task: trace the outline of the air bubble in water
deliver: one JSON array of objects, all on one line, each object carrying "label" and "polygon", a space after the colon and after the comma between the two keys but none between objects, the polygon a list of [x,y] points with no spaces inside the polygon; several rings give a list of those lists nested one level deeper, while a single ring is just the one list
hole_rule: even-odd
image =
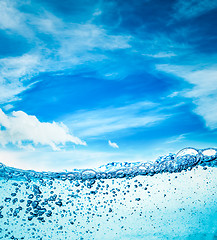
[{"label": "air bubble in water", "polygon": [[138,169],[139,170],[139,174],[144,175],[148,174],[150,169],[152,166],[152,164],[150,163],[144,163],[140,165]]},{"label": "air bubble in water", "polygon": [[217,158],[217,149],[212,148],[208,148],[206,149],[205,149],[201,151],[203,155],[203,160],[204,162],[208,162],[213,160]]},{"label": "air bubble in water", "polygon": [[75,180],[79,178],[79,172],[71,172],[67,174],[67,176],[68,180]]},{"label": "air bubble in water", "polygon": [[177,153],[175,157],[178,158],[176,157],[181,157],[185,155],[190,155],[195,156],[199,154],[198,150],[197,149],[188,147],[189,148],[185,148],[181,150]]},{"label": "air bubble in water", "polygon": [[175,157],[175,161],[178,163],[181,163],[182,166],[191,167],[192,167],[196,164],[202,159],[202,155],[197,149],[188,147],[190,148],[185,148],[178,152]]},{"label": "air bubble in water", "polygon": [[92,179],[96,177],[96,172],[94,170],[90,169],[87,169],[83,171],[81,175],[83,180],[90,179]]},{"label": "air bubble in water", "polygon": [[121,178],[125,177],[125,173],[124,170],[119,170],[117,171],[116,172],[116,177]]},{"label": "air bubble in water", "polygon": [[191,157],[189,158],[194,158],[199,160],[200,155],[198,150],[193,148],[192,148],[188,147],[190,148],[185,148],[181,150],[176,154],[175,159],[175,160],[180,159],[185,159]]}]

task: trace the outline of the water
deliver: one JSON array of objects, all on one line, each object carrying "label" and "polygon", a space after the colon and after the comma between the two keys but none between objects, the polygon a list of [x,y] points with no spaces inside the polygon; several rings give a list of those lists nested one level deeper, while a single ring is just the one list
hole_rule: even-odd
[{"label": "water", "polygon": [[175,154],[159,157],[156,161],[147,163],[111,163],[95,169],[76,169],[71,172],[39,172],[16,169],[0,164],[0,239],[25,239],[60,240],[67,239],[71,240],[78,239],[117,240],[152,239],[190,239],[213,240],[217,238],[217,149],[212,148],[200,150],[192,148],[186,148]]}]

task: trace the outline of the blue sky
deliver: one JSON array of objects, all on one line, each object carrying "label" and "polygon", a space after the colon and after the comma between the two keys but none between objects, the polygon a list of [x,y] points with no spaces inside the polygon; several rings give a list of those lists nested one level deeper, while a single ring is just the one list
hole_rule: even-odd
[{"label": "blue sky", "polygon": [[154,0],[120,1],[76,1],[72,0],[62,1],[1,0],[0,5],[0,154],[0,161],[8,165],[25,168],[48,169],[69,169],[75,167],[88,167],[96,166],[112,161],[136,161],[151,160],[166,153],[175,152],[184,147],[190,146],[198,148],[216,147],[217,111],[217,32],[215,31],[217,22],[217,2],[209,0],[196,1],[192,0],[160,1]]}]

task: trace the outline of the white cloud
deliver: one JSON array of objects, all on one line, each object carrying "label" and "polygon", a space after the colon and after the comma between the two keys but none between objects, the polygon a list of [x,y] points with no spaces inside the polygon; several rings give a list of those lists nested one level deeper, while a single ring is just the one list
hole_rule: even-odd
[{"label": "white cloud", "polygon": [[97,8],[93,14],[93,16],[98,16],[102,14],[102,11],[98,9]]},{"label": "white cloud", "polygon": [[[58,53],[62,59],[66,59],[69,57],[78,56],[82,55],[84,59],[83,60],[79,58],[81,62],[88,60],[95,60],[101,59],[107,57],[97,51],[102,50],[109,50],[113,51],[113,50],[130,48],[129,42],[130,38],[129,36],[115,35],[109,35],[104,29],[92,24],[73,24],[71,27],[64,31],[60,30],[54,35],[60,43],[61,46]],[[90,53],[94,51],[94,55]]]},{"label": "white cloud", "polygon": [[196,17],[205,13],[213,9],[217,8],[217,3],[216,1],[208,0],[199,0],[201,1],[195,0],[178,0],[173,8],[177,11],[174,13],[174,17],[177,19],[181,19],[186,18],[186,19]]},{"label": "white cloud", "polygon": [[116,144],[118,143],[112,142],[109,140],[108,142],[109,146],[111,146],[113,148],[118,148],[120,147]]},{"label": "white cloud", "polygon": [[1,58],[0,61],[0,103],[5,103],[11,101],[18,100],[20,99],[16,96],[19,94],[29,88],[31,85],[28,80],[32,78],[33,76],[37,75],[39,71],[43,72],[43,68],[40,61],[40,56],[36,54],[25,54],[24,56],[18,57]]},{"label": "white cloud", "polygon": [[173,92],[166,97],[171,98],[178,96],[179,94],[179,92],[175,92],[177,91]]},{"label": "white cloud", "polygon": [[[29,13],[18,10],[22,3],[9,0],[2,0],[0,3],[0,10],[1,14],[0,23],[0,28],[10,35],[10,37],[16,37],[18,34],[24,37],[34,47],[30,52],[18,57],[9,57],[0,59],[0,103],[19,100],[18,95],[30,87],[32,77],[37,75],[42,72],[47,71],[59,71],[69,69],[74,69],[84,63],[90,64],[94,62],[101,61],[107,58],[105,51],[112,51],[120,49],[126,49],[131,47],[129,43],[132,37],[125,35],[119,35],[111,34],[101,26],[94,25],[89,22],[85,22],[81,24],[64,22],[63,19],[57,17],[43,8],[39,9],[36,14],[33,12]],[[49,35],[49,44],[45,44],[41,35]]]},{"label": "white cloud", "polygon": [[206,122],[206,126],[213,130],[216,129],[217,129],[217,94],[216,94],[212,96],[202,96],[199,98],[195,99],[194,103],[198,106],[197,107],[195,110],[195,114],[196,113],[204,118]]},{"label": "white cloud", "polygon": [[143,54],[141,55],[155,58],[170,58],[175,56],[177,55],[173,52],[159,52],[155,54]]},{"label": "white cloud", "polygon": [[189,134],[182,134],[176,137],[174,136],[169,140],[165,142],[167,143],[174,143],[181,142],[187,138],[185,137]]},{"label": "white cloud", "polygon": [[145,102],[139,102],[132,104],[126,105],[122,107],[111,107],[95,110],[88,110],[80,111],[67,118],[66,122],[68,126],[72,126],[76,129],[77,135],[84,137],[89,137],[98,136],[104,134],[132,128],[148,127],[161,121],[165,120],[168,116],[163,115],[155,112],[149,112],[153,111],[158,104],[153,103],[143,101]]},{"label": "white cloud", "polygon": [[6,78],[10,82],[12,82],[14,78],[19,79],[24,77],[25,75],[25,79],[29,79],[38,69],[40,65],[40,58],[38,55],[34,54],[26,54],[19,57],[0,58],[1,74],[1,79]]},{"label": "white cloud", "polygon": [[197,106],[194,110],[195,113],[203,117],[206,123],[206,126],[212,129],[217,129],[217,84],[216,86],[217,80],[217,65],[211,65],[207,67],[193,66],[181,66],[162,64],[164,65],[157,65],[157,69],[174,75],[178,77],[183,79],[193,85],[191,88],[185,89],[180,93],[182,96],[193,99],[193,103]]},{"label": "white cloud", "polygon": [[16,9],[16,5],[14,1],[6,0],[2,0],[0,3],[0,10],[1,14],[0,23],[0,29],[13,31],[17,33],[24,34],[24,35],[30,30],[26,28],[25,19],[25,15],[20,12],[20,11]]},{"label": "white cloud", "polygon": [[3,108],[5,109],[3,110],[7,110],[5,111],[12,109],[13,109],[14,106],[10,104],[6,104]]},{"label": "white cloud", "polygon": [[[78,138],[70,134],[69,133],[68,129],[64,124],[55,122],[51,123],[45,122],[41,122],[34,116],[28,115],[21,111],[14,111],[11,116],[7,116],[0,108],[0,127],[3,127],[3,129],[0,128],[0,144],[4,146],[9,143],[14,144],[21,148],[25,148],[25,147],[29,148],[32,144],[36,145],[40,144],[43,145],[47,145],[51,146],[53,150],[59,150],[58,145],[63,145],[68,142],[76,144],[86,145],[86,143]],[[26,142],[30,142],[31,144],[26,144]]]}]

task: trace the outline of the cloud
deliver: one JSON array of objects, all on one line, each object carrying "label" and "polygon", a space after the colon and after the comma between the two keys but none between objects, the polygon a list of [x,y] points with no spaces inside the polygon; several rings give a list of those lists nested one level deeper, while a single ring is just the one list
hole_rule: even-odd
[{"label": "cloud", "polygon": [[175,11],[174,16],[177,19],[187,19],[199,16],[207,12],[216,8],[217,8],[217,3],[216,1],[208,0],[199,0],[201,1],[195,0],[178,0],[174,6]]},{"label": "cloud", "polygon": [[159,52],[155,54],[141,54],[148,57],[159,58],[170,58],[176,56],[176,54],[172,52]]},{"label": "cloud", "polygon": [[10,104],[8,104],[4,106],[3,109],[7,111],[14,108],[14,106]]},{"label": "cloud", "polygon": [[205,67],[196,65],[194,66],[180,66],[165,64],[157,65],[157,69],[176,76],[183,79],[187,82],[193,85],[193,87],[183,90],[180,94],[187,98],[192,98],[195,105],[196,106],[194,110],[195,113],[203,117],[206,123],[206,126],[211,129],[217,129],[217,84],[216,86],[217,80],[217,70],[216,65],[211,64]]},{"label": "cloud", "polygon": [[168,116],[154,112],[155,107],[159,105],[154,103],[145,101],[141,101],[136,103],[127,105],[120,107],[109,107],[101,109],[95,110],[88,110],[80,111],[72,115],[65,120],[68,126],[72,126],[76,129],[77,135],[84,137],[88,137],[99,136],[103,134],[115,132],[132,128],[148,127],[161,121],[165,120]]},{"label": "cloud", "polygon": [[14,1],[6,0],[2,0],[0,3],[0,10],[1,14],[0,23],[0,29],[4,30],[9,31],[15,32],[22,35],[26,35],[30,30],[27,26],[25,22],[26,21],[26,17],[24,13],[23,15],[18,9],[15,8],[17,7],[15,2]]},{"label": "cloud", "polygon": [[23,56],[17,57],[1,58],[0,61],[0,103],[6,103],[6,102],[19,100],[20,99],[16,96],[27,89],[31,86],[33,82],[29,82],[29,81],[33,76],[37,75],[39,71],[43,72],[43,68],[40,61],[40,56],[36,54],[24,54]]},{"label": "cloud", "polygon": [[109,146],[113,147],[114,148],[118,148],[120,147],[116,144],[118,143],[112,142],[109,140],[108,142]]},{"label": "cloud", "polygon": [[7,144],[11,143],[21,148],[30,147],[31,149],[32,145],[30,144],[38,145],[38,144],[51,146],[53,150],[59,150],[58,145],[65,145],[68,141],[75,144],[86,145],[86,143],[78,138],[70,134],[69,133],[68,129],[64,124],[55,122],[51,123],[45,122],[41,122],[34,116],[28,115],[21,111],[14,111],[11,116],[7,116],[0,108],[0,144],[4,146]]},{"label": "cloud", "polygon": [[56,16],[47,10],[42,6],[36,11],[27,12],[28,10],[23,11],[19,10],[23,3],[6,0],[0,1],[0,12],[2,13],[0,21],[0,29],[4,30],[7,35],[11,38],[17,38],[17,34],[25,38],[32,47],[29,52],[17,57],[8,57],[0,58],[0,104],[6,102],[19,100],[22,92],[32,86],[32,78],[43,72],[61,71],[70,69],[73,70],[85,63],[90,66],[93,63],[99,62],[108,58],[108,50],[112,55],[115,50],[126,49],[131,47],[130,43],[131,39],[131,35],[115,34],[103,28],[103,26],[94,24],[88,21],[83,23],[67,22],[63,19]]},{"label": "cloud", "polygon": [[182,134],[176,137],[174,136],[169,140],[165,142],[167,143],[175,143],[183,141],[183,140],[187,138],[185,137],[189,134]]},{"label": "cloud", "polygon": [[[69,55],[71,56],[77,53],[81,53],[81,52],[87,56],[90,55],[91,52],[98,53],[99,50],[108,50],[112,51],[114,50],[130,48],[131,47],[129,43],[130,39],[130,36],[115,35],[111,35],[107,33],[105,29],[99,27],[93,24],[74,24],[65,31],[61,32],[61,36],[58,32],[55,35],[59,41],[61,45],[59,52],[60,56],[65,58]],[[89,58],[88,56],[88,60],[90,60]],[[103,52],[100,53],[103,54]]]},{"label": "cloud", "polygon": [[[68,55],[73,56],[80,56],[81,52],[87,54],[92,51],[97,52],[97,50],[113,50],[130,48],[131,46],[129,43],[131,39],[131,35],[118,35],[112,34],[101,26],[88,22],[81,23],[71,22],[70,24],[59,18],[47,11],[43,11],[43,13],[39,17],[35,15],[31,16],[31,25],[35,27],[35,31],[49,35],[53,39],[50,41],[54,44],[55,50],[54,54],[66,59]],[[52,46],[50,49],[52,50]]]}]

